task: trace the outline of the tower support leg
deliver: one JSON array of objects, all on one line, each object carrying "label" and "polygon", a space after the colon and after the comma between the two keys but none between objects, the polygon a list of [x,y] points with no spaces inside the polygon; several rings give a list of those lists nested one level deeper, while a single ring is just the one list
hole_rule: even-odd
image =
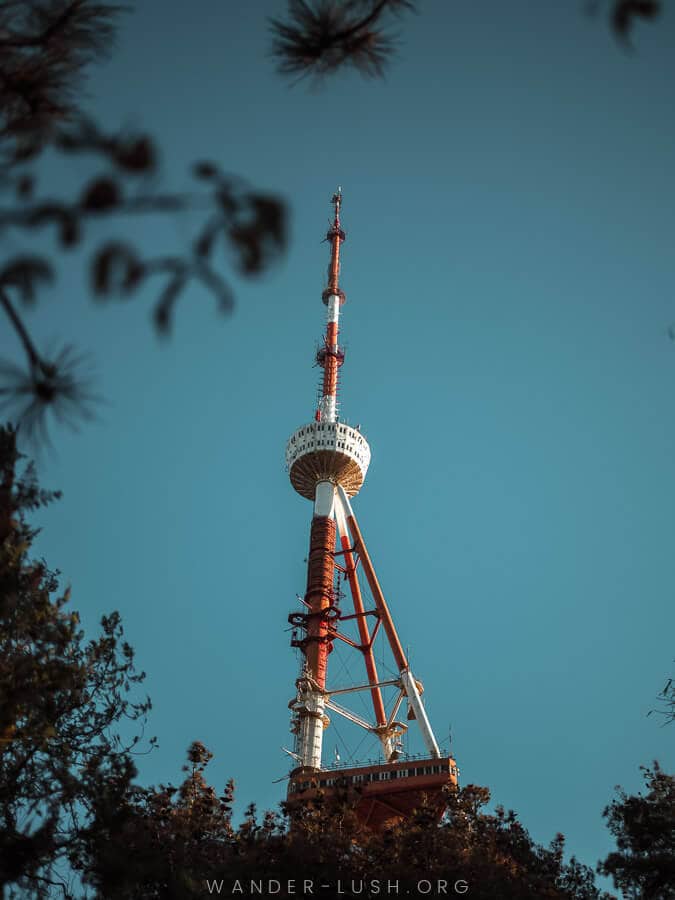
[{"label": "tower support leg", "polygon": [[328,722],[325,712],[325,695],[327,660],[332,644],[329,622],[335,603],[335,593],[334,589],[336,526],[334,516],[334,485],[330,482],[321,482],[316,487],[314,512],[310,534],[307,588],[305,599],[308,609],[307,639],[304,649],[306,660],[303,673],[297,682],[298,694],[294,706],[297,717],[297,752],[306,767],[320,768],[323,731]]},{"label": "tower support leg", "polygon": [[379,613],[401,676],[401,683],[420,727],[425,744],[430,754],[436,758],[440,757],[440,752],[427,715],[421,700],[420,691],[410,669],[408,661],[399,640],[392,618],[369,556],[367,549],[347,495],[342,486],[337,485],[337,501],[341,505],[354,545],[354,549],[359,555],[374,600]]}]

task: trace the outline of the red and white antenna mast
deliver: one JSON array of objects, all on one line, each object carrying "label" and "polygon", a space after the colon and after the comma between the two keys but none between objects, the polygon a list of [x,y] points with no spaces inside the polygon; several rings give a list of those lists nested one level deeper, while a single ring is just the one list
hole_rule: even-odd
[{"label": "red and white antenna mast", "polygon": [[339,286],[340,256],[340,247],[346,236],[340,225],[340,209],[342,200],[341,187],[332,197],[334,208],[334,219],[325,239],[331,243],[331,254],[328,272],[328,285],[322,294],[322,298],[327,307],[327,319],[324,346],[317,352],[317,362],[324,368],[321,399],[316,414],[316,421],[335,422],[337,417],[337,392],[339,369],[344,360],[344,353],[338,344],[340,306],[345,302],[345,295]]},{"label": "red and white antenna mast", "polygon": [[[395,780],[395,787],[385,784],[387,797],[378,797],[380,815],[373,814],[373,799],[367,816],[375,826],[392,818],[392,811],[410,812],[421,791],[428,795],[437,792],[440,807],[443,785],[456,783],[457,769],[451,757],[442,757],[421,699],[422,685],[412,674],[350,502],[363,484],[371,457],[369,445],[359,430],[339,421],[337,413],[338,378],[345,353],[338,343],[340,311],[346,297],[339,285],[341,243],[347,238],[340,222],[342,195],[339,188],[332,198],[334,216],[326,238],[331,243],[328,283],[321,297],[327,308],[326,332],[316,358],[323,371],[321,394],[313,421],[296,430],[287,443],[286,461],[292,485],[299,494],[313,502],[306,589],[302,611],[288,616],[295,629],[292,644],[300,648],[304,658],[295,698],[290,703],[295,744],[293,756],[298,764],[291,773],[288,796],[300,799],[320,783],[304,781],[309,773],[322,773],[322,747],[324,730],[329,724],[328,711],[336,712],[379,737],[385,762],[380,766],[349,770],[354,779]],[[341,640],[363,655],[367,682],[352,688],[332,688],[327,682],[328,657],[336,640]],[[401,736],[408,726],[396,719],[402,701],[407,701],[409,719],[417,719],[428,756],[428,772],[411,775],[401,761]],[[381,627],[385,634],[398,674],[394,679],[380,680],[372,646]],[[334,695],[367,689],[372,701],[373,721],[366,720],[335,702]],[[339,607],[336,579],[339,573],[346,579],[353,603],[354,614],[345,615]],[[368,609],[356,574],[360,564],[375,608]],[[394,687],[399,691],[390,711],[386,712],[382,689]],[[348,622],[356,626],[357,638],[349,637],[341,626]]]}]

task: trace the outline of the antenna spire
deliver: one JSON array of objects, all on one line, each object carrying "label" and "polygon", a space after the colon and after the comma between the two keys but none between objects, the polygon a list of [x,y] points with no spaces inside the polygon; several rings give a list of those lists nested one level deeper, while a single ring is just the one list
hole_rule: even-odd
[{"label": "antenna spire", "polygon": [[324,343],[317,353],[317,363],[323,368],[322,391],[320,402],[315,414],[316,421],[336,422],[337,418],[337,401],[338,371],[344,360],[344,350],[338,345],[339,315],[341,305],[345,302],[345,295],[339,286],[340,258],[340,245],[347,238],[340,222],[340,212],[342,201],[342,190],[339,186],[331,199],[334,209],[334,218],[325,238],[331,245],[330,260],[328,270],[328,285],[322,294],[322,299],[327,308],[327,319]]},{"label": "antenna spire", "polygon": [[340,211],[342,203],[342,190],[340,186],[330,199],[334,207],[334,217],[333,222],[326,236],[326,240],[331,243],[331,254],[328,272],[328,286],[321,296],[327,305],[332,294],[340,299],[340,304],[344,303],[346,298],[343,291],[339,287],[340,253],[340,244],[345,241],[346,235],[340,224]]}]

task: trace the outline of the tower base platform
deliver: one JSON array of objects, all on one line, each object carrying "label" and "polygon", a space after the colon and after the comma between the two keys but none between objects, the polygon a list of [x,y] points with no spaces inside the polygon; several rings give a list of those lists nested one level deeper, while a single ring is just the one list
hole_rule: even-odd
[{"label": "tower base platform", "polygon": [[424,803],[436,810],[440,821],[447,804],[445,788],[458,788],[458,771],[454,758],[446,756],[438,758],[407,758],[396,762],[354,767],[345,767],[316,770],[298,768],[291,772],[287,798],[288,807],[312,802],[320,793],[325,796],[343,790],[354,789],[358,797],[356,811],[359,821],[373,831],[380,831],[410,817],[414,811]]}]

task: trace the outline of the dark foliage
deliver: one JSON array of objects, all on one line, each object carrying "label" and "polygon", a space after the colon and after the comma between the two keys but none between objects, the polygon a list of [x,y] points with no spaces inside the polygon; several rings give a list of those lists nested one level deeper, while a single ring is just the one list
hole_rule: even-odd
[{"label": "dark foliage", "polygon": [[92,390],[85,373],[86,356],[77,352],[71,345],[65,345],[56,354],[36,356],[26,369],[8,361],[0,361],[0,400],[12,419],[21,423],[21,427],[29,439],[37,439],[42,445],[51,445],[44,411],[50,409],[57,422],[76,428],[79,421],[92,419],[93,407],[99,398]]},{"label": "dark foliage", "polygon": [[98,805],[114,784],[128,789],[135,770],[128,751],[139,742],[139,735],[124,743],[117,731],[123,721],[142,724],[150,707],[149,699],[133,699],[134,691],[146,676],[135,671],[133,650],[125,641],[118,613],[102,617],[100,636],[86,641],[76,612],[68,611],[69,590],[58,595],[57,574],[29,555],[36,532],[26,521],[26,513],[37,510],[59,495],[40,490],[30,465],[21,473],[15,430],[3,427],[0,431],[0,891],[17,890],[36,897],[47,896],[52,885],[60,884],[65,893],[67,882],[61,874],[78,851],[79,842]]},{"label": "dark foliage", "polygon": [[83,83],[88,65],[109,53],[114,35],[114,21],[122,6],[84,0],[41,0],[37,1],[5,0],[0,6],[0,147],[8,159],[25,158],[35,153],[51,136],[55,127],[78,116]]},{"label": "dark foliage", "polygon": [[203,771],[212,756],[200,742],[194,742],[189,749],[185,780],[178,788],[168,785],[145,789],[136,787],[129,789],[120,781],[117,789],[99,797],[89,829],[83,836],[82,851],[75,863],[84,881],[96,890],[96,896],[114,898],[183,898],[202,896],[205,891],[204,874],[221,861],[229,858],[239,840],[231,822],[234,785],[229,781],[220,797],[205,781]]},{"label": "dark foliage", "polygon": [[[206,782],[203,772],[211,754],[198,742],[189,749],[185,780],[178,788],[136,789],[97,810],[79,863],[84,877],[100,897],[153,899],[202,897],[220,883],[222,896],[237,895],[237,880],[248,894],[250,882],[279,882],[278,897],[292,896],[288,881],[309,879],[317,886],[330,883],[336,896],[338,879],[344,896],[373,896],[369,889],[372,880],[399,882],[399,894],[416,893],[419,880],[448,885],[447,894],[451,894],[454,881],[468,883],[471,897],[488,900],[596,900],[600,897],[591,870],[574,861],[563,863],[563,838],[559,834],[548,849],[535,844],[515,815],[499,809],[491,816],[481,811],[490,798],[487,789],[470,786],[449,797],[448,819],[439,826],[434,812],[422,806],[410,821],[379,836],[360,828],[354,814],[354,798],[347,790],[340,796],[319,798],[314,807],[302,807],[282,816],[269,812],[259,819],[254,805],[249,806],[240,825],[232,824],[233,782],[228,783],[221,797]],[[432,896],[443,894],[434,888]]]},{"label": "dark foliage", "polygon": [[652,768],[642,767],[647,791],[645,795],[627,795],[621,788],[617,788],[617,798],[603,811],[610,831],[616,839],[618,849],[599,864],[598,872],[613,878],[615,886],[623,891],[626,896],[643,898],[643,900],[671,900],[675,895],[675,777],[665,774],[655,761]]},{"label": "dark foliage", "polygon": [[345,66],[352,66],[366,76],[381,76],[395,49],[395,40],[386,30],[386,20],[391,14],[415,8],[411,0],[344,0],[340,3],[333,0],[289,0],[287,20],[272,19],[270,25],[273,36],[272,55],[276,58],[280,74],[323,76],[332,73]]},{"label": "dark foliage", "polygon": [[637,20],[653,20],[660,14],[662,7],[661,0],[616,0],[613,7],[612,16],[612,24],[615,34],[624,42],[629,43],[631,32]]}]

